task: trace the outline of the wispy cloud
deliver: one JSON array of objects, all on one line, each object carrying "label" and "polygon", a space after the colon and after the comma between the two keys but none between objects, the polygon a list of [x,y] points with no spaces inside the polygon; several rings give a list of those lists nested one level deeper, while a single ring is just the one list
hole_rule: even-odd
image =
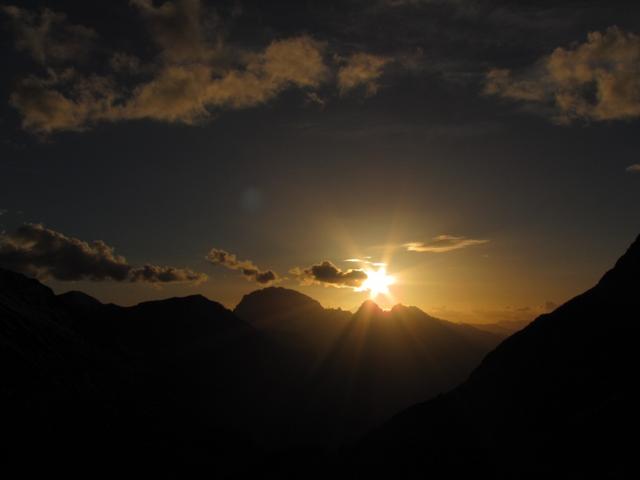
[{"label": "wispy cloud", "polygon": [[374,262],[370,260],[370,257],[366,257],[362,259],[358,258],[353,258],[345,259],[344,262],[353,263],[357,263],[363,265],[368,265],[380,267],[386,266],[388,265],[384,262]]},{"label": "wispy cloud", "polygon": [[0,266],[43,279],[50,277],[64,281],[85,280],[100,281],[107,280],[154,283],[172,283],[181,282],[200,283],[206,280],[207,276],[189,269],[147,264],[139,267],[130,265],[124,257],[115,253],[115,249],[100,240],[89,242],[49,229],[40,224],[24,224],[14,232],[0,234]]},{"label": "wispy cloud", "polygon": [[473,246],[485,244],[489,242],[489,240],[483,239],[473,239],[460,236],[446,235],[440,235],[427,242],[410,242],[403,245],[407,251],[415,252],[442,253],[453,251]]},{"label": "wispy cloud", "polygon": [[213,248],[204,259],[215,265],[223,266],[228,269],[239,271],[247,280],[254,281],[260,284],[265,285],[275,283],[281,280],[279,276],[272,270],[260,270],[252,261],[246,260],[238,260],[237,256],[224,250]]}]

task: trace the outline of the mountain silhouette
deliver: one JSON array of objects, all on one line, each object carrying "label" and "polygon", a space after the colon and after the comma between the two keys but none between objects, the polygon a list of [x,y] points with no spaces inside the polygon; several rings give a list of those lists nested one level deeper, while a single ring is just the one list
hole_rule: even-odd
[{"label": "mountain silhouette", "polygon": [[638,397],[635,385],[638,372],[638,344],[640,300],[640,237],[596,286],[550,313],[541,316],[526,328],[507,339],[486,357],[468,380],[452,391],[404,411],[364,440],[357,448],[351,466],[358,475],[392,473],[395,478],[413,478],[417,474],[454,477],[471,476],[475,478],[634,478],[638,469],[631,437],[638,431]]},{"label": "mountain silhouette", "polygon": [[352,316],[351,312],[338,309],[325,309],[319,302],[297,291],[280,287],[268,287],[248,294],[244,296],[234,310],[235,315],[249,323],[257,329],[270,335],[293,347],[310,355],[315,355],[335,339],[346,323]]},{"label": "mountain silhouette", "polygon": [[343,310],[325,309],[316,301],[298,292],[282,288],[265,288],[245,296],[234,310],[234,314],[275,338],[289,349],[296,373],[293,383],[296,387],[287,393],[286,397],[295,400],[290,408],[294,414],[297,433],[304,431],[306,436],[319,443],[332,444],[354,439],[411,403],[427,398],[452,387],[465,378],[486,353],[500,341],[501,337],[469,327],[433,318],[416,308],[397,306],[389,312],[382,311],[372,300],[365,301],[355,314]]},{"label": "mountain silhouette", "polygon": [[264,345],[251,327],[222,306],[201,296],[170,299],[127,307],[105,305],[83,293],[73,292],[57,296],[47,287],[22,275],[0,269],[0,371],[2,378],[0,397],[3,430],[2,443],[3,453],[24,471],[29,468],[62,471],[70,475],[82,475],[99,465],[103,473],[130,465],[161,472],[174,466],[205,463],[216,472],[234,467],[238,455],[253,451],[251,441],[243,432],[243,427],[257,422],[242,414],[255,404],[258,381],[248,381],[247,372],[257,372]]},{"label": "mountain silhouette", "polygon": [[500,337],[431,317],[418,309],[399,306],[387,313],[368,301],[354,314],[338,309],[326,309],[305,294],[282,288],[268,288],[246,295],[233,311],[200,295],[146,302],[128,308],[103,303],[81,292],[72,291],[58,296],[38,281],[0,269],[0,341],[4,382],[1,399],[12,418],[5,425],[17,459],[22,451],[45,453],[52,465],[64,458],[64,451],[75,450],[89,463],[104,462],[105,454],[142,463],[160,455],[154,464],[160,470],[179,464],[184,468],[204,465],[223,475],[238,468],[248,454],[251,465],[281,449],[316,451],[338,447],[368,431],[399,410],[460,383]]}]

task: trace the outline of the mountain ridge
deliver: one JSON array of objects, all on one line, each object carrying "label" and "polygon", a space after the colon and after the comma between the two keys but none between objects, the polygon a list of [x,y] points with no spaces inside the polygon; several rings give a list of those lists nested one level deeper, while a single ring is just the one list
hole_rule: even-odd
[{"label": "mountain ridge", "polygon": [[[201,295],[165,298],[125,307],[103,303],[83,293],[71,291],[57,296],[35,280],[19,277],[26,290],[41,298],[37,301],[23,300],[21,313],[8,322],[28,323],[31,316],[51,316],[51,325],[69,332],[74,343],[89,349],[89,353],[123,366],[123,375],[139,379],[140,388],[126,387],[141,398],[156,397],[164,398],[152,415],[163,417],[162,408],[177,418],[177,409],[198,411],[198,415],[214,418],[218,428],[235,428],[256,442],[269,448],[313,442],[325,445],[338,445],[357,437],[398,410],[461,381],[486,351],[500,339],[477,332],[470,336],[456,325],[435,319],[418,309],[401,306],[385,312],[372,302],[364,304],[376,318],[365,318],[344,310],[323,308],[319,302],[297,291],[279,287],[258,290],[247,295],[234,311]],[[9,291],[16,282],[8,281],[5,290]],[[260,398],[260,408],[255,408],[252,401]]]}]

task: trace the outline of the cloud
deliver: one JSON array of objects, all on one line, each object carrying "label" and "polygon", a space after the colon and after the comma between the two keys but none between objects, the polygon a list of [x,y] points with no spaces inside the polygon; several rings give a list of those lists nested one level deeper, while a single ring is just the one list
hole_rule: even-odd
[{"label": "cloud", "polygon": [[363,258],[365,259],[353,258],[346,259],[343,261],[350,263],[356,263],[375,266],[380,267],[386,266],[388,265],[384,262],[374,262],[370,260],[370,257]]},{"label": "cloud", "polygon": [[169,266],[161,266],[145,264],[141,267],[132,268],[130,272],[129,279],[133,282],[165,283],[182,282],[201,283],[209,278],[205,274],[182,268],[177,268]]},{"label": "cloud", "polygon": [[[316,90],[330,86],[336,87],[341,95],[358,87],[364,87],[367,95],[373,95],[378,89],[378,80],[384,67],[391,59],[357,51],[346,59],[334,54],[341,61],[339,65],[325,61],[331,57],[327,43],[305,35],[275,39],[261,48],[240,47],[226,43],[220,18],[199,0],[174,0],[159,4],[150,0],[132,0],[131,5],[140,15],[158,49],[156,57],[145,60],[126,52],[109,52],[98,74],[84,71],[79,52],[72,49],[73,42],[53,42],[44,40],[47,34],[42,34],[37,42],[25,43],[20,35],[24,28],[17,29],[16,47],[46,61],[50,57],[68,61],[66,66],[59,64],[48,66],[45,74],[31,75],[18,79],[9,101],[20,114],[23,128],[33,133],[46,135],[62,131],[83,131],[101,123],[147,119],[155,121],[195,125],[224,111],[251,108],[267,103],[289,89],[302,89],[307,103],[314,102],[322,105],[325,101]],[[33,23],[41,16],[16,7],[5,7],[10,17]],[[64,15],[46,11],[55,21],[79,31],[81,27],[67,25]]]},{"label": "cloud", "polygon": [[113,118],[115,103],[118,97],[113,81],[107,77],[95,76],[83,76],[71,68],[57,72],[50,69],[47,77],[28,76],[20,81],[10,96],[9,103],[20,112],[22,119],[22,127],[27,130],[43,134],[66,130],[77,131],[84,130],[97,121]]},{"label": "cloud", "polygon": [[36,13],[16,6],[0,6],[0,10],[8,17],[10,25],[15,35],[15,45],[17,50],[28,53],[34,60],[43,65],[55,61],[77,60],[87,55],[97,37],[96,32],[87,27],[70,23],[65,14],[53,11],[45,8]]},{"label": "cloud", "polygon": [[337,75],[338,88],[342,95],[353,89],[359,87],[364,87],[366,94],[369,96],[376,94],[379,87],[378,80],[383,73],[383,68],[392,60],[389,58],[368,53],[358,52],[343,60],[343,64],[339,69]]},{"label": "cloud", "polygon": [[327,77],[328,72],[322,56],[323,45],[307,36],[273,41],[264,51],[247,56],[247,63],[241,68],[230,69],[222,74],[216,74],[214,66],[199,63],[188,65],[167,65],[152,80],[137,87],[132,96],[122,107],[115,107],[106,115],[112,119],[148,119],[191,124],[208,117],[216,110],[249,108],[265,103],[289,87],[306,88],[317,88]]},{"label": "cloud", "polygon": [[626,171],[630,173],[640,173],[640,164],[632,164],[626,168]]},{"label": "cloud", "polygon": [[156,7],[152,0],[130,0],[130,4],[140,12],[163,56],[170,61],[187,62],[207,59],[212,54],[212,50],[205,38],[205,31],[202,20],[214,21],[213,17],[206,14],[199,0],[185,0],[167,1]]},{"label": "cloud", "polygon": [[123,52],[116,52],[110,57],[109,64],[110,68],[116,73],[136,74],[142,72],[141,60],[134,55]]},{"label": "cloud", "polygon": [[359,288],[368,277],[365,271],[358,269],[341,270],[330,261],[322,261],[324,262],[302,269],[296,267],[289,272],[304,284],[319,284],[341,288]]},{"label": "cloud", "polygon": [[551,54],[540,59],[536,64],[521,72],[516,72],[506,69],[493,69],[486,75],[485,94],[495,95],[512,100],[549,106],[553,108],[553,119],[560,123],[569,123],[579,119],[597,121],[632,119],[640,116],[640,76],[637,71],[640,64],[640,36],[613,26],[602,32],[592,32],[588,34],[586,42],[567,48],[556,48]]},{"label": "cloud", "polygon": [[469,247],[488,243],[490,240],[472,239],[460,236],[444,235],[439,236],[435,237],[430,241],[426,243],[422,242],[411,242],[403,245],[408,251],[417,252],[444,253]]},{"label": "cloud", "polygon": [[205,258],[206,260],[215,265],[219,265],[232,270],[240,271],[244,277],[248,280],[254,281],[260,284],[267,285],[280,281],[279,277],[273,270],[260,270],[253,262],[246,260],[242,261],[237,259],[237,256],[224,250],[212,248]]},{"label": "cloud", "polygon": [[199,283],[207,279],[206,275],[185,269],[163,266],[145,265],[141,267],[132,267],[124,257],[116,254],[114,248],[99,239],[90,243],[47,228],[39,224],[26,224],[21,226],[15,232],[0,234],[0,266],[42,279],[50,277],[64,281],[85,280],[102,281],[106,280],[159,283],[184,282]]},{"label": "cloud", "polygon": [[193,124],[214,114],[218,110],[250,108],[265,103],[289,87],[317,88],[329,75],[322,58],[323,44],[305,36],[272,42],[263,52],[251,55],[244,67],[230,69],[220,74],[213,65],[202,63],[183,65],[164,65],[150,80],[139,83],[130,94],[118,86],[110,76],[83,76],[72,70],[60,73],[50,72],[48,78],[30,76],[20,81],[10,98],[10,103],[22,114],[22,128],[39,133],[49,133],[67,130],[79,131],[101,122],[142,119]]}]

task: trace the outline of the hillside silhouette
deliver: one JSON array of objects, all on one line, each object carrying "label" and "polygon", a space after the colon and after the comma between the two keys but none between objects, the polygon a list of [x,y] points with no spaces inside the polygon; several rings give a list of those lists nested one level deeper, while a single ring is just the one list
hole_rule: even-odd
[{"label": "hillside silhouette", "polygon": [[[22,465],[81,472],[90,465],[101,464],[106,471],[130,463],[147,470],[189,472],[204,468],[215,474],[228,475],[252,465],[261,465],[279,452],[306,452],[315,458],[355,440],[403,408],[457,385],[501,338],[477,329],[436,319],[415,308],[398,306],[387,313],[368,301],[355,313],[323,308],[318,302],[296,291],[271,287],[247,295],[233,311],[200,295],[141,303],[131,307],[104,304],[80,291],[57,295],[34,279],[0,269],[0,333],[3,386],[1,394],[6,457]],[[36,456],[44,463],[29,462]],[[75,452],[70,463],[67,452]]]},{"label": "hillside silhouette", "polygon": [[351,460],[350,473],[357,477],[383,473],[391,474],[396,478],[413,478],[417,475],[484,478],[635,478],[638,469],[633,438],[638,430],[638,397],[635,386],[639,365],[637,352],[640,300],[640,237],[611,270],[606,273],[596,286],[550,313],[541,316],[523,330],[510,337],[484,359],[468,380],[452,391],[404,411],[359,444]]}]

